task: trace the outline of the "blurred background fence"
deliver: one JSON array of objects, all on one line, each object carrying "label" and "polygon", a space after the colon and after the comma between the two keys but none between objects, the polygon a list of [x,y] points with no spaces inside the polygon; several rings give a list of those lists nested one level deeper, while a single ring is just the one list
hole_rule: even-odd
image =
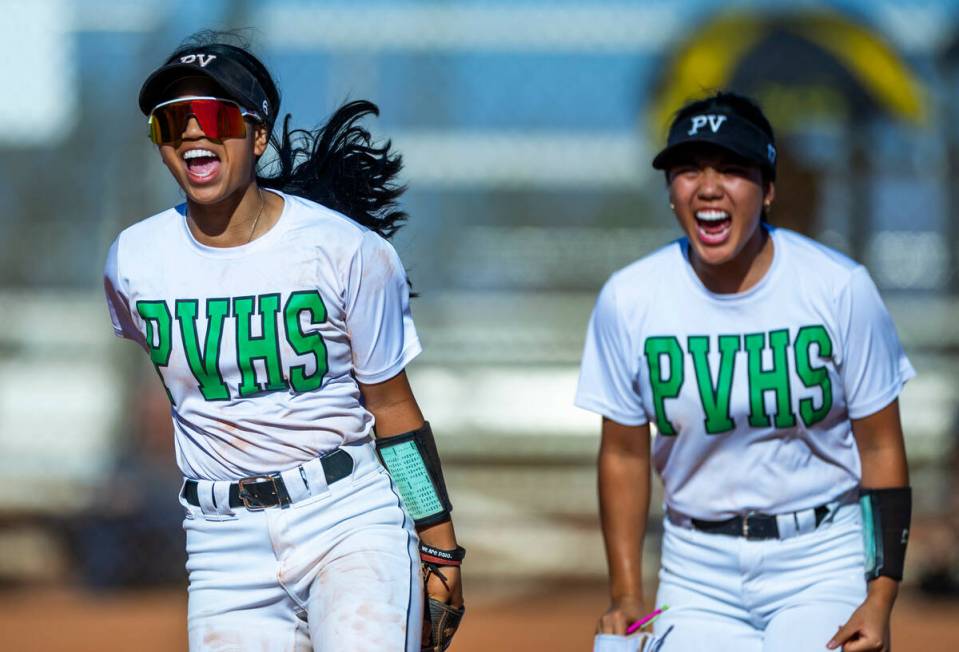
[{"label": "blurred background fence", "polygon": [[427,352],[409,369],[415,391],[439,436],[456,500],[459,532],[471,549],[471,571],[476,578],[602,579],[605,567],[596,515],[594,465],[599,419],[571,406],[585,327],[597,290],[611,272],[679,235],[666,200],[663,178],[649,167],[671,113],[686,99],[725,86],[757,96],[777,128],[781,153],[773,223],[800,230],[863,261],[877,280],[919,374],[903,395],[902,408],[919,504],[909,579],[948,594],[956,551],[956,441],[959,369],[959,3],[943,1],[601,1],[251,1],[0,0],[0,78],[6,91],[0,110],[0,457],[0,582],[13,585],[142,586],[185,582],[168,407],[143,353],[112,338],[100,287],[105,250],[119,229],[180,201],[181,195],[148,140],[135,98],[141,81],[185,36],[200,28],[243,28],[276,75],[295,126],[319,125],[346,98],[371,98],[383,111],[371,128],[404,153],[409,223],[395,239],[416,288],[414,314]]}]

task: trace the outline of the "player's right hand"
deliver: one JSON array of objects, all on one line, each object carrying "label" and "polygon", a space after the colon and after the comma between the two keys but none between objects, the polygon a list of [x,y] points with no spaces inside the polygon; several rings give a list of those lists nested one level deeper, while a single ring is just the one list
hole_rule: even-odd
[{"label": "player's right hand", "polygon": [[647,614],[644,602],[641,596],[626,596],[613,601],[608,609],[599,620],[597,627],[597,633],[621,635],[625,635],[627,627]]}]

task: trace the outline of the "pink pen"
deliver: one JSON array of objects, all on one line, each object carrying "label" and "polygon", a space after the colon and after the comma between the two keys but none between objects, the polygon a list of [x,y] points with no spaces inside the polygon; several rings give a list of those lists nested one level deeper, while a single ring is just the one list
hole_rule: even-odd
[{"label": "pink pen", "polygon": [[629,635],[635,632],[644,626],[652,622],[657,617],[663,613],[669,607],[665,605],[661,608],[657,609],[636,621],[629,626],[626,631],[626,634]]}]

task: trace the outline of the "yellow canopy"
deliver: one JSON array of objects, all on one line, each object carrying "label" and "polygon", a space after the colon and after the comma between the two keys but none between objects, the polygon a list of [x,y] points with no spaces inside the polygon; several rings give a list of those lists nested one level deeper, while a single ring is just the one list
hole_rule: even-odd
[{"label": "yellow canopy", "polygon": [[659,136],[663,136],[675,111],[688,101],[728,87],[743,60],[766,37],[774,31],[788,31],[831,55],[849,74],[876,105],[892,115],[912,123],[922,123],[926,115],[923,87],[892,48],[873,32],[837,14],[817,12],[787,16],[764,16],[756,14],[728,14],[719,16],[695,32],[679,50],[664,71],[661,84],[651,106],[652,125]]}]

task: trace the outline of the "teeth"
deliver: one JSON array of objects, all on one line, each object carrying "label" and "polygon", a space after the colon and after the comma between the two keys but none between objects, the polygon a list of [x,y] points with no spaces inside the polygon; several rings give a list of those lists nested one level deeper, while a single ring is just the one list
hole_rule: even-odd
[{"label": "teeth", "polygon": [[211,157],[216,158],[216,155],[211,151],[204,149],[193,149],[186,151],[183,155],[184,160],[190,160],[195,158],[206,157]]},{"label": "teeth", "polygon": [[729,218],[729,214],[727,212],[719,210],[702,210],[696,212],[695,216],[699,220],[711,222],[716,221],[721,221]]}]

